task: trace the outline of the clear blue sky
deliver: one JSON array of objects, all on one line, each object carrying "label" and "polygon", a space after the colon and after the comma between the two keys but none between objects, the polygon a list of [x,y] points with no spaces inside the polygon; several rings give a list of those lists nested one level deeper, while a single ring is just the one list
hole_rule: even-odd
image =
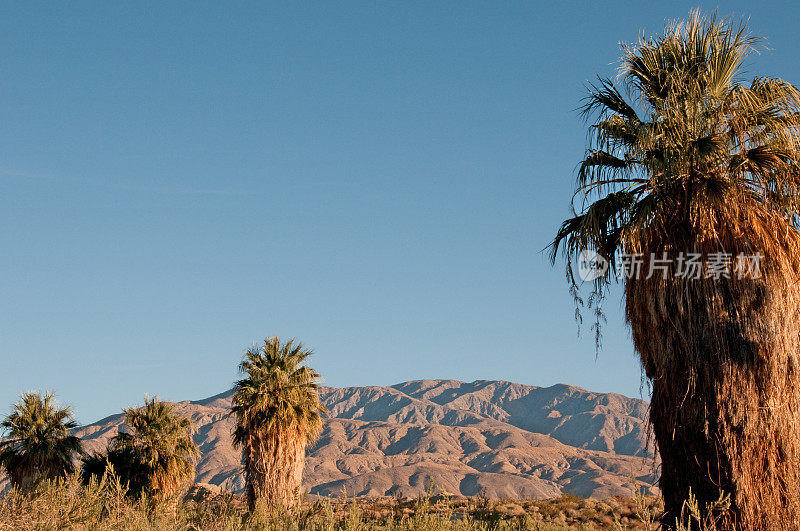
[{"label": "clear blue sky", "polygon": [[[313,362],[330,386],[385,385],[418,378],[503,379],[543,386],[564,382],[595,390],[639,396],[640,372],[623,319],[619,289],[609,301],[605,347],[597,359],[588,333],[578,339],[561,263],[553,269],[542,252],[565,214],[587,133],[576,109],[594,73],[613,74],[621,42],[662,29],[666,18],[684,17],[696,3],[634,2],[551,2],[235,3],[3,2],[0,11],[0,413],[25,389],[55,390],[85,424],[142,400],[144,392],[175,400],[203,398],[231,387],[243,349],[268,335],[296,336],[316,351]],[[751,29],[768,38],[770,48],[754,60],[752,70],[800,83],[798,7],[745,3],[720,6],[720,14],[751,15]]]}]

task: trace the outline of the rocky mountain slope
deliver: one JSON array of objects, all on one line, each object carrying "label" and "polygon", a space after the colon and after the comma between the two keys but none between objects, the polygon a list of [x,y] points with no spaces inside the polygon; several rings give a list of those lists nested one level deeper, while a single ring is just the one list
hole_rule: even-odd
[{"label": "rocky mountain slope", "polygon": [[[569,491],[585,496],[601,497],[631,493],[631,478],[636,478],[642,486],[651,486],[656,482],[652,454],[647,445],[645,425],[647,402],[614,394],[600,394],[565,385],[542,388],[499,381],[422,380],[403,383],[388,387],[322,388],[320,397],[330,413],[320,438],[309,453],[303,482],[313,495],[415,495],[424,491],[433,480],[438,490],[469,496],[481,495],[492,498],[527,498],[550,497]],[[230,446],[233,420],[229,415],[231,391],[204,400],[181,402],[177,411],[192,418],[196,429],[195,438],[202,455],[197,465],[197,481],[241,489],[240,454]],[[117,430],[122,420],[118,414],[78,430],[89,451],[102,449]]]}]

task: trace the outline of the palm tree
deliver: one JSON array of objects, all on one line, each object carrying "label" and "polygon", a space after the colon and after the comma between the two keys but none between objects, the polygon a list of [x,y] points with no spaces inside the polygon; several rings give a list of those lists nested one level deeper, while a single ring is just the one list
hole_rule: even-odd
[{"label": "palm tree", "polygon": [[[780,79],[759,76],[748,82],[741,78],[743,64],[757,42],[742,25],[693,12],[687,21],[669,24],[662,35],[623,47],[619,83],[604,78],[590,88],[585,111],[594,117],[590,146],[579,170],[572,217],[564,222],[551,247],[553,261],[563,251],[572,293],[581,302],[572,266],[584,250],[595,251],[611,262],[607,273],[595,279],[589,304],[601,319],[599,304],[615,274],[624,284],[626,318],[652,392],[650,419],[661,458],[661,485],[666,507],[665,523],[673,523],[690,491],[702,502],[717,500],[721,490],[732,496],[727,525],[750,529],[800,528],[798,485],[800,465],[800,294],[798,217],[800,202],[800,90]],[[708,264],[722,259],[722,273],[686,274],[687,253],[697,253]],[[734,269],[754,266],[751,257],[760,258],[760,270],[743,276]],[[668,263],[667,275],[653,267]]]},{"label": "palm tree", "polygon": [[31,489],[42,480],[59,478],[74,473],[74,457],[81,453],[81,444],[79,439],[69,432],[78,426],[73,419],[70,407],[57,408],[52,392],[42,396],[39,392],[22,393],[20,400],[14,405],[13,412],[0,423],[7,433],[7,439],[0,441],[0,466],[5,470],[14,486],[25,489]]},{"label": "palm tree", "polygon": [[106,454],[95,454],[84,458],[83,466],[84,480],[89,481],[92,476],[102,477],[110,464],[118,476],[128,484],[129,493],[134,496],[145,494],[157,500],[169,499],[182,491],[195,476],[194,461],[199,453],[191,435],[191,420],[174,412],[175,405],[160,401],[157,397],[152,399],[145,397],[144,407],[123,409],[127,431],[121,431],[110,441]]},{"label": "palm tree", "polygon": [[246,491],[249,507],[253,509],[257,499],[263,499],[268,506],[292,507],[296,502],[302,475],[306,447],[314,441],[322,428],[321,414],[325,413],[317,392],[320,375],[309,367],[301,364],[312,352],[292,339],[282,345],[278,337],[271,337],[261,346],[248,349],[239,368],[246,377],[236,383],[232,409],[237,422],[234,434],[234,445],[242,448],[242,458],[246,483]]}]

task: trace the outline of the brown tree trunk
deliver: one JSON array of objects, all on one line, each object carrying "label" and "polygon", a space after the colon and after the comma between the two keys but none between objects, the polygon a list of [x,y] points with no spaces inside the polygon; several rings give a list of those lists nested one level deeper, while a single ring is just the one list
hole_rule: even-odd
[{"label": "brown tree trunk", "polygon": [[305,453],[305,438],[302,433],[288,432],[272,433],[252,437],[245,458],[246,494],[249,508],[252,512],[258,500],[262,500],[267,508],[292,508],[298,503]]},{"label": "brown tree trunk", "polygon": [[665,500],[664,524],[671,527],[680,516],[691,491],[703,509],[717,500],[721,493],[730,495],[731,507],[720,521],[720,528],[755,530],[800,529],[800,499],[798,492],[800,461],[800,369],[798,365],[800,336],[800,284],[787,280],[785,263],[767,264],[761,279],[629,279],[626,284],[626,316],[646,374],[652,385],[650,421],[661,458],[660,486]]}]

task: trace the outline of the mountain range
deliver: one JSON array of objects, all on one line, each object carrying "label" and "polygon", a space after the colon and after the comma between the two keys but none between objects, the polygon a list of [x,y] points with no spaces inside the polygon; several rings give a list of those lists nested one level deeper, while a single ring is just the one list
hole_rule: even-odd
[{"label": "mountain range", "polygon": [[[318,441],[308,451],[303,485],[312,494],[328,496],[414,496],[427,491],[432,481],[437,491],[457,495],[496,498],[548,498],[568,491],[588,498],[631,494],[633,485],[655,493],[656,465],[646,431],[647,402],[615,394],[593,393],[577,387],[561,384],[548,387],[537,387],[501,381],[418,380],[385,387],[320,388],[321,399],[329,413]],[[196,482],[218,485],[239,492],[243,487],[239,452],[232,447],[231,434],[235,422],[230,413],[232,390],[203,400],[179,402],[176,411],[192,419],[195,428],[194,439],[202,454],[196,466]],[[88,452],[102,450],[123,422],[122,415],[115,415],[76,430]]]}]

